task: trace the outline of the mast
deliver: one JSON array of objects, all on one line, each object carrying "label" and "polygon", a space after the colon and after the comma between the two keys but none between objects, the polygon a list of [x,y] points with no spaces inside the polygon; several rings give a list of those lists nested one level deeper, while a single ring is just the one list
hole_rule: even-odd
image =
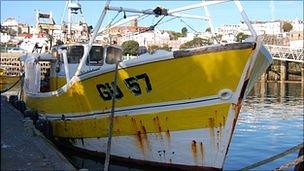
[{"label": "mast", "polygon": [[68,9],[68,28],[67,35],[68,39],[71,39],[72,37],[72,27],[73,19],[74,15],[77,15],[79,11],[80,13],[81,11],[81,6],[79,2],[79,0],[69,0],[68,3],[67,7]]}]

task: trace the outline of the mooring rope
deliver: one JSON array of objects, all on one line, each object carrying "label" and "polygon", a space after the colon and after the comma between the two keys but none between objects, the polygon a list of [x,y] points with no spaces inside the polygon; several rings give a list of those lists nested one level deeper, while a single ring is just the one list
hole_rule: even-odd
[{"label": "mooring rope", "polygon": [[240,169],[240,171],[246,171],[260,166],[271,162],[275,160],[283,157],[300,149],[303,147],[303,143],[299,144],[298,145],[291,148],[278,154],[264,160],[257,162],[253,164]]},{"label": "mooring rope", "polygon": [[280,171],[285,170],[291,167],[293,167],[300,163],[304,161],[304,155],[302,155],[300,156],[294,160],[290,161],[287,163],[283,165],[278,168],[277,168],[273,171]]},{"label": "mooring rope", "polygon": [[119,60],[116,61],[115,69],[114,82],[114,86],[112,96],[112,105],[110,117],[110,121],[108,130],[108,134],[107,149],[106,154],[104,167],[104,171],[108,171],[109,169],[110,156],[111,150],[111,146],[112,136],[114,120],[115,107],[115,103],[117,88],[117,80],[118,72]]}]

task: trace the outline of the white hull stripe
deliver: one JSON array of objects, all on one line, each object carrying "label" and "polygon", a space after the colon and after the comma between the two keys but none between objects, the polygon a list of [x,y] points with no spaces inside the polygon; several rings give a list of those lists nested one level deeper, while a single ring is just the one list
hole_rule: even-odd
[{"label": "white hull stripe", "polygon": [[[153,112],[158,111],[158,112],[162,111],[166,111],[191,108],[202,106],[227,103],[231,101],[227,100],[223,100],[221,99],[217,96],[211,96],[213,97],[205,98],[201,98],[193,100],[186,100],[188,101],[183,100],[178,102],[177,101],[169,103],[161,103],[149,105],[143,105],[124,108],[119,108],[115,110],[116,116],[120,115],[129,114],[127,115],[137,114],[141,113],[141,114]],[[106,111],[100,112],[100,111],[87,114],[80,114],[79,112],[77,116],[76,114],[78,113],[68,114],[64,114],[66,119],[80,118],[84,117],[88,117],[103,116],[110,113],[111,111],[112,110],[108,110]],[[54,116],[55,114],[51,115],[49,114],[44,115],[49,119],[58,119],[62,118],[62,115],[58,116]]]}]

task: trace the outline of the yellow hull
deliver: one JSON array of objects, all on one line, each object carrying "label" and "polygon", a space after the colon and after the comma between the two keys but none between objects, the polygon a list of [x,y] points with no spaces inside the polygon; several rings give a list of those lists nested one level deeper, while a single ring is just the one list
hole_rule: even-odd
[{"label": "yellow hull", "polygon": [[[116,96],[115,113],[113,133],[113,148],[111,155],[139,160],[163,163],[171,163],[192,166],[204,166],[218,168],[222,167],[224,160],[240,108],[241,99],[245,92],[246,87],[244,83],[248,81],[248,70],[252,61],[252,55],[255,50],[251,47],[241,49],[227,50],[197,54],[184,57],[178,57],[120,68],[118,72],[118,92]],[[62,138],[73,139],[73,144],[78,147],[93,151],[105,152],[111,107],[113,86],[114,71],[95,71],[89,74],[80,76],[72,85],[67,85],[47,95],[34,96],[29,93],[25,96],[26,104],[48,118],[51,122],[53,136]],[[160,151],[165,151],[167,155],[161,156]],[[61,77],[58,82],[65,82]],[[52,84],[54,90],[56,85]]]},{"label": "yellow hull", "polygon": [[[150,63],[124,69],[120,69],[118,73],[119,78],[118,82],[118,86],[121,90],[123,94],[122,98],[116,101],[116,107],[122,107],[145,104],[155,103],[203,97],[214,95],[224,88],[235,91],[244,68],[252,49],[245,49],[243,50],[235,50],[197,55],[194,56]],[[57,96],[39,97],[27,97],[26,102],[30,108],[36,109],[40,112],[50,114],[59,115],[67,113],[89,113],[93,111],[102,111],[111,108],[111,100],[105,101],[101,98],[96,86],[97,84],[111,83],[113,80],[114,72],[107,73],[83,80],[76,83],[64,93]],[[142,91],[141,95],[135,96],[126,86],[123,80],[144,73],[148,75],[153,88],[149,93],[145,89],[146,85],[143,79],[138,81]]]}]

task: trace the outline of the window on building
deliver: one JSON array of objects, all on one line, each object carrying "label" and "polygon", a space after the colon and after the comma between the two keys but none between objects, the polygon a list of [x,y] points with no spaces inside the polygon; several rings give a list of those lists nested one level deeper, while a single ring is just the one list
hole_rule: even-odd
[{"label": "window on building", "polygon": [[100,66],[103,65],[104,55],[103,56],[104,52],[104,48],[101,46],[93,46],[90,51],[89,55],[87,59],[87,65],[96,65]]}]

